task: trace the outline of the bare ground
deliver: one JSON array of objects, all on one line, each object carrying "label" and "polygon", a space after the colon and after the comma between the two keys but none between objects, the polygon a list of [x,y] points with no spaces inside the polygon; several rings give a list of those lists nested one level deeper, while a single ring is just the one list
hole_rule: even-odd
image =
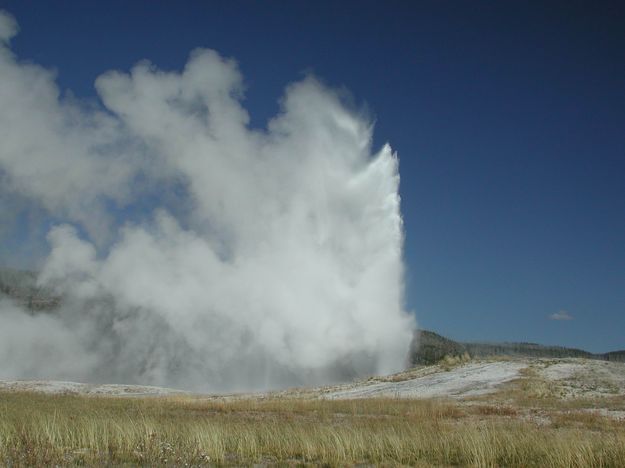
[{"label": "bare ground", "polygon": [[[393,375],[374,377],[340,385],[315,388],[299,388],[267,393],[230,395],[195,395],[199,397],[232,398],[263,397],[299,397],[333,399],[346,399],[380,397],[390,398],[450,398],[458,400],[468,400],[482,396],[500,393],[514,384],[524,383],[535,396],[553,396],[564,399],[613,397],[625,394],[625,364],[612,362],[575,358],[560,359],[486,359],[451,365],[438,365],[418,367]],[[18,380],[14,381],[0,381],[0,391],[31,391],[52,394],[107,395],[118,396],[159,396],[191,393],[175,389],[149,386],[125,385],[101,385],[45,380],[32,381]]]}]

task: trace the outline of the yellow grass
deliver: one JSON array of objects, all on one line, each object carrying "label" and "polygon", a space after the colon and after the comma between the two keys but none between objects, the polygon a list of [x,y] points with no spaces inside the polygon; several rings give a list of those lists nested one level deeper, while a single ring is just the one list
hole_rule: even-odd
[{"label": "yellow grass", "polygon": [[346,465],[367,464],[506,466],[625,466],[625,430],[622,425],[598,415],[554,415],[554,422],[545,426],[519,415],[516,410],[504,405],[461,405],[450,401],[381,399],[334,401],[270,398],[266,399],[212,400],[189,397],[161,398],[124,398],[38,395],[26,393],[0,393],[0,465],[19,466],[89,464],[196,465],[274,463]]}]

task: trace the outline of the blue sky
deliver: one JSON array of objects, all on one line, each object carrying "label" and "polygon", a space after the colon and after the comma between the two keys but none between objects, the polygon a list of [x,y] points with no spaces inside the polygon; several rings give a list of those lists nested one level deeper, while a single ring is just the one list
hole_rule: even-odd
[{"label": "blue sky", "polygon": [[[580,347],[599,352],[625,347],[625,59],[625,7],[617,2],[121,2],[52,2],[2,1],[0,6],[15,15],[22,29],[11,45],[20,58],[58,69],[58,85],[85,99],[96,99],[93,81],[109,68],[126,70],[145,57],[164,69],[180,69],[196,46],[209,47],[237,60],[247,83],[246,102],[254,127],[261,127],[277,112],[284,85],[311,71],[332,86],[349,88],[357,105],[366,105],[376,119],[375,146],[388,141],[399,154],[402,204],[406,231],[407,307],[416,313],[420,325],[456,339],[529,341]],[[566,310],[573,320],[549,320],[549,315]]]}]

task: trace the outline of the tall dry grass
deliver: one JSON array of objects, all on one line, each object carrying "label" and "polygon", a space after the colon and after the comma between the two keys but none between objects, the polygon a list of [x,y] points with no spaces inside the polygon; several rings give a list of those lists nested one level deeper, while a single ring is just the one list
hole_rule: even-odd
[{"label": "tall dry grass", "polygon": [[555,424],[543,426],[520,417],[511,409],[492,409],[488,405],[462,406],[450,401],[381,399],[338,401],[285,399],[205,400],[188,397],[164,398],[126,398],[65,396],[51,396],[23,393],[0,393],[0,464],[11,466],[98,464],[180,465],[273,463],[280,462],[346,465],[363,463],[374,464],[508,466],[625,466],[625,431],[623,427],[597,415],[591,419],[559,418]]}]

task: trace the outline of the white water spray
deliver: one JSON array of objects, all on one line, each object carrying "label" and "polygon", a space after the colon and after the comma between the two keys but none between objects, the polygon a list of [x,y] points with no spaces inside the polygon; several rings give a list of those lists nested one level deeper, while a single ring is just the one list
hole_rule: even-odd
[{"label": "white water spray", "polygon": [[[95,83],[104,108],[88,106],[60,96],[51,71],[16,60],[8,45],[18,26],[8,14],[0,12],[0,170],[3,199],[24,199],[56,221],[47,236],[50,247],[39,280],[64,297],[60,310],[30,317],[5,301],[0,310],[0,378],[52,378],[161,385],[206,390],[245,390],[331,382],[359,375],[391,372],[403,368],[415,322],[403,309],[402,227],[397,159],[388,145],[372,155],[372,125],[367,119],[346,107],[337,94],[311,77],[287,87],[280,112],[263,131],[251,130],[242,102],[242,79],[236,63],[210,50],[195,49],[182,72],[164,72],[142,61],[128,73],[106,72]],[[10,212],[0,222],[12,223]]]}]

